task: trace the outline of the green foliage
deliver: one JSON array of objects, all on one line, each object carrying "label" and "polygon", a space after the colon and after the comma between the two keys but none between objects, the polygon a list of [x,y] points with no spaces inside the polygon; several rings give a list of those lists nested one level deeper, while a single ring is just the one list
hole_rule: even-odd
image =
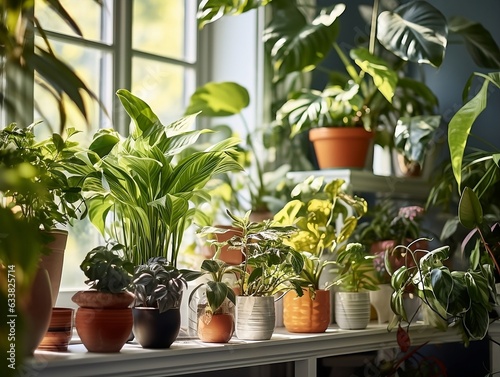
[{"label": "green foliage", "polygon": [[133,281],[135,292],[135,297],[134,306],[139,307],[149,307],[158,308],[160,313],[164,312],[170,309],[179,308],[184,290],[187,286],[187,282],[180,270],[170,265],[168,260],[163,257],[153,257],[144,264],[136,266],[134,273]]},{"label": "green foliage", "polygon": [[[88,120],[88,116],[86,100],[88,96],[97,102],[97,97],[81,79],[77,73],[54,53],[54,49],[50,44],[44,29],[33,15],[34,7],[34,0],[15,0],[0,2],[1,26],[0,43],[2,47],[2,55],[5,60],[0,69],[0,76],[5,77],[8,72],[10,76],[21,75],[27,80],[33,82],[44,90],[45,94],[51,97],[57,102],[59,114],[61,131],[66,127],[66,104],[63,98],[67,96],[84,118]],[[25,113],[24,102],[16,99],[23,97],[24,88],[20,80],[7,79],[9,92],[0,91],[0,98],[8,110],[15,112],[19,122],[23,123],[22,119]],[[60,0],[44,0],[50,9],[56,14],[58,19],[63,22],[77,35],[82,36],[81,30],[76,22],[66,10]],[[34,38],[34,30],[35,26],[41,38]],[[37,72],[37,80],[33,80],[33,72]],[[42,113],[47,109],[39,108]],[[94,0],[100,4],[100,0]]]},{"label": "green foliage", "polygon": [[88,199],[90,220],[105,237],[114,239],[125,246],[127,257],[136,265],[142,264],[154,256],[165,256],[175,268],[184,233],[199,210],[194,204],[211,201],[205,186],[212,177],[230,171],[241,170],[241,166],[237,163],[238,155],[235,148],[239,141],[231,137],[203,150],[186,155],[182,152],[196,143],[201,134],[212,132],[208,130],[192,130],[196,115],[185,117],[164,126],[146,103],[123,88],[116,93],[136,126],[128,137],[122,138],[111,130],[102,130],[97,133],[88,151],[79,155],[82,165],[78,172],[83,182],[82,188]]},{"label": "green foliage", "polygon": [[341,291],[354,292],[359,292],[365,290],[377,290],[378,286],[377,281],[374,276],[374,272],[373,260],[375,256],[367,254],[364,246],[358,243],[349,243],[343,250],[339,251],[336,261],[338,267],[336,268],[338,275],[336,279],[332,284],[340,286]]},{"label": "green foliage", "polygon": [[250,104],[250,98],[247,89],[234,82],[210,82],[198,88],[191,96],[189,105],[185,112],[186,115],[197,114],[201,117],[222,117],[239,116],[243,125],[246,135],[245,142],[237,145],[240,152],[240,163],[246,170],[238,174],[228,174],[220,178],[220,184],[232,190],[231,194],[234,199],[231,203],[232,210],[238,210],[245,212],[249,209],[256,212],[260,211],[265,212],[271,210],[279,200],[277,198],[284,185],[285,175],[290,169],[289,165],[284,164],[274,169],[270,160],[269,152],[270,146],[266,144],[262,128],[255,128],[252,132],[242,112]]},{"label": "green foliage", "polygon": [[241,273],[243,271],[237,266],[229,265],[223,261],[218,259],[210,259],[202,261],[201,270],[202,274],[209,274],[212,279],[199,285],[190,293],[189,302],[191,302],[193,296],[198,289],[202,287],[206,288],[206,294],[207,302],[212,313],[216,313],[223,304],[226,299],[229,299],[235,305],[235,294],[233,290],[223,279],[226,274],[233,274],[237,277],[237,273]]},{"label": "green foliage", "polygon": [[434,327],[445,330],[449,327],[455,327],[462,334],[462,339],[466,345],[472,340],[482,339],[487,333],[489,322],[489,313],[496,302],[496,291],[494,281],[492,265],[489,263],[473,266],[465,271],[452,271],[442,263],[449,257],[449,246],[444,246],[428,252],[418,261],[413,251],[407,248],[407,253],[415,261],[415,265],[401,267],[392,275],[391,284],[394,290],[391,300],[391,307],[396,316],[389,329],[402,321],[411,322],[412,318],[408,318],[403,302],[404,295],[410,291],[420,299],[427,310],[428,321]]},{"label": "green foliage", "polygon": [[[249,219],[251,211],[249,211],[242,217],[235,216],[228,209],[227,214],[232,220],[232,226],[241,229],[241,235],[236,235],[227,241],[218,244],[222,245],[228,245],[230,249],[240,250],[246,257],[240,266],[241,272],[238,281],[241,295],[252,296],[270,296],[280,292],[285,292],[291,289],[295,289],[299,295],[302,295],[302,290],[296,280],[303,268],[304,264],[303,256],[293,248],[285,244],[284,239],[294,234],[296,228],[292,226],[281,226],[269,220],[258,222],[253,222]],[[214,227],[204,227],[199,232],[201,236],[217,233],[224,233],[226,229]]]},{"label": "green foliage", "polygon": [[325,267],[332,263],[326,259],[325,253],[337,253],[344,249],[347,241],[358,225],[358,221],[367,211],[367,202],[362,198],[347,194],[343,188],[345,182],[340,179],[325,183],[323,177],[316,177],[311,176],[295,186],[292,192],[292,199],[274,217],[274,221],[283,225],[296,227],[298,231],[283,241],[304,255],[305,263],[299,281],[304,287],[308,287],[313,290],[319,289],[319,279]]},{"label": "green foliage", "polygon": [[32,183],[30,186],[25,185],[19,190],[8,186],[4,191],[0,186],[0,192],[5,197],[9,198],[9,208],[16,208],[20,211],[20,215],[39,228],[47,230],[55,228],[57,224],[64,225],[70,224],[75,219],[85,217],[87,210],[80,211],[83,206],[81,192],[76,182],[67,172],[76,162],[74,154],[80,150],[77,143],[69,140],[77,131],[73,129],[68,129],[66,139],[55,132],[50,138],[38,142],[35,137],[34,129],[37,124],[33,124],[23,130],[13,123],[0,130],[0,167],[10,172],[17,171],[14,176],[6,175],[4,179],[8,182],[12,178],[29,177]]},{"label": "green foliage", "polygon": [[132,263],[125,259],[124,255],[119,251],[123,249],[123,245],[117,244],[109,244],[105,246],[98,246],[88,252],[80,267],[88,279],[84,282],[91,288],[101,292],[116,293],[122,292],[131,288],[132,276],[134,272],[134,267]]}]

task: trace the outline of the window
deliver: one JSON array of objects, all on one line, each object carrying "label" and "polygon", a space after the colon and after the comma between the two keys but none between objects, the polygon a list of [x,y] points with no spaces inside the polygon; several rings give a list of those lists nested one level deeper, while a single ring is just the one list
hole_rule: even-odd
[{"label": "window", "polygon": [[[81,29],[83,38],[77,35],[52,12],[44,1],[36,1],[35,14],[46,32],[52,47],[60,58],[70,65],[98,97],[102,104],[102,108],[89,100],[90,118],[89,126],[71,103],[67,103],[68,120],[67,125],[83,131],[79,136],[82,144],[87,145],[95,131],[100,128],[113,127],[124,134],[128,131],[129,119],[115,95],[117,89],[126,88],[147,102],[165,124],[180,117],[187,105],[188,96],[195,91],[197,80],[197,51],[196,0],[103,0],[102,5],[92,0],[83,1],[61,0],[62,4]],[[71,230],[66,251],[62,285],[63,289],[82,287],[84,278],[78,268],[86,253],[100,242],[98,234],[88,220],[75,222]],[[44,88],[35,87],[34,94],[36,101],[33,120],[44,119],[50,124],[58,124],[56,103],[51,103],[51,98],[44,94]]]}]

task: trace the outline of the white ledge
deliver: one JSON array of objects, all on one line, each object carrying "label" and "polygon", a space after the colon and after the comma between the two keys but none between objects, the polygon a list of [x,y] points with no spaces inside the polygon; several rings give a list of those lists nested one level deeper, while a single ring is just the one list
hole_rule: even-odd
[{"label": "white ledge", "polygon": [[[355,331],[341,330],[332,325],[324,334],[292,334],[281,328],[277,328],[270,341],[242,341],[234,337],[228,344],[214,344],[204,343],[198,340],[176,340],[169,349],[144,349],[136,343],[127,343],[119,353],[89,353],[82,344],[70,345],[67,352],[36,351],[34,357],[27,360],[26,367],[36,372],[38,377],[120,376],[128,377],[169,376],[286,362],[295,362],[295,375],[305,377],[302,371],[307,370],[308,376],[315,376],[315,363],[318,358],[348,354],[396,347],[396,331],[388,332],[386,325],[370,324],[367,329]],[[410,335],[414,346],[425,342],[438,343],[460,341],[459,335],[452,329],[446,332],[441,332],[424,325],[412,325]]]}]

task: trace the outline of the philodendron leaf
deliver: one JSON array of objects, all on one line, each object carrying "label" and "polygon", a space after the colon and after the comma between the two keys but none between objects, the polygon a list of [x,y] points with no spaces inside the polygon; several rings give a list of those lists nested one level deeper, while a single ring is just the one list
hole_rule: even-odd
[{"label": "philodendron leaf", "polygon": [[435,66],[440,66],[443,60],[447,43],[447,21],[441,12],[429,3],[425,1],[412,1],[397,8],[393,11],[385,11],[380,14],[378,18],[377,38],[382,45],[390,51],[404,60],[420,63],[431,64]]},{"label": "philodendron leaf", "polygon": [[350,51],[350,56],[362,70],[371,76],[375,85],[383,96],[391,103],[398,80],[397,73],[390,68],[386,61],[369,53],[368,49],[362,48],[358,48]]},{"label": "philodendron leaf", "polygon": [[249,105],[250,101],[248,91],[242,86],[234,82],[211,82],[199,87],[191,97],[188,107],[185,112],[186,115],[193,114],[201,112],[199,116],[229,116],[238,114]]},{"label": "philodendron leaf", "polygon": [[465,227],[469,229],[473,229],[483,223],[483,213],[481,204],[477,196],[474,191],[470,187],[466,187],[463,192],[459,203],[458,214],[460,223]]},{"label": "philodendron leaf", "polygon": [[452,17],[448,23],[450,31],[458,34],[463,37],[468,51],[475,63],[481,68],[496,69],[500,69],[500,49],[489,31],[484,28],[484,26],[479,23],[468,20],[462,17]]},{"label": "philodendron leaf", "polygon": [[466,313],[463,319],[463,325],[468,334],[468,337],[473,340],[478,340],[482,339],[486,336],[489,326],[489,319],[488,310],[484,306],[476,305],[471,305],[470,309]]},{"label": "philodendron leaf", "polygon": [[472,98],[461,107],[449,122],[448,133],[448,141],[453,172],[460,191],[462,171],[462,164],[465,148],[470,131],[474,122],[486,107],[487,103],[488,89],[490,82],[500,88],[500,73],[496,72],[486,75],[479,73],[474,73],[469,80],[469,86],[474,76],[482,77],[484,81],[481,88],[473,98]]},{"label": "philodendron leaf", "polygon": [[325,8],[310,24],[296,6],[278,7],[274,10],[273,19],[264,32],[263,38],[266,48],[270,55],[274,74],[273,81],[278,82],[285,78],[290,72],[308,71],[315,68],[317,64],[323,60],[331,49],[337,37],[339,30],[337,19],[345,10],[345,4],[338,4],[332,7]]},{"label": "philodendron leaf", "polygon": [[452,277],[449,270],[444,267],[440,267],[442,268],[433,269],[430,274],[430,279],[433,291],[436,298],[443,308],[447,308],[450,295],[452,291],[454,286]]}]

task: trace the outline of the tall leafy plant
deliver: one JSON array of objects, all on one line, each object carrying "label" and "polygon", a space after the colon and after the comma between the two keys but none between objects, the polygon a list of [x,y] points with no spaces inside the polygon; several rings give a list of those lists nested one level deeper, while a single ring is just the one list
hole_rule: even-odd
[{"label": "tall leafy plant", "polygon": [[238,163],[235,148],[239,141],[234,138],[224,140],[204,150],[186,155],[181,153],[188,147],[194,144],[201,135],[211,130],[193,130],[194,114],[164,126],[146,103],[126,90],[122,89],[116,93],[135,126],[128,137],[122,138],[115,131],[103,130],[97,133],[87,152],[79,156],[82,162],[79,173],[83,178],[83,190],[88,197],[89,215],[92,222],[104,236],[116,239],[131,254],[126,256],[136,265],[145,264],[151,257],[162,256],[175,268],[184,235],[198,209],[194,206],[194,202],[209,201],[210,197],[204,187],[210,178],[218,174],[242,169]]}]

